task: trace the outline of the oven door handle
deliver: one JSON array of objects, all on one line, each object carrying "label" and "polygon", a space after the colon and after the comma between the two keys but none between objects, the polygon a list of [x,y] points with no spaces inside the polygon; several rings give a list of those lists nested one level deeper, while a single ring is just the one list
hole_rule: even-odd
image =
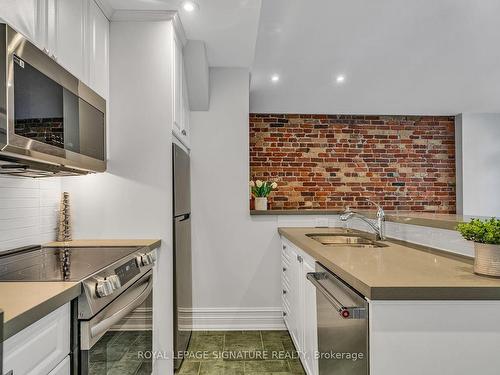
[{"label": "oven door handle", "polygon": [[143,292],[132,301],[121,309],[116,312],[112,315],[105,319],[90,327],[90,333],[92,338],[100,335],[105,332],[110,328],[143,303],[149,295],[153,287],[153,283],[152,276],[149,276],[147,280],[143,282],[148,284],[147,285]]}]

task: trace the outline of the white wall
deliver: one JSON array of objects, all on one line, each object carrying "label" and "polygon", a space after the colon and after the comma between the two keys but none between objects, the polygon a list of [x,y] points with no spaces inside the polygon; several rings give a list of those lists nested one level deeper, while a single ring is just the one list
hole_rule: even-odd
[{"label": "white wall", "polygon": [[462,114],[457,116],[456,127],[457,167],[457,212],[465,215],[486,216],[500,216],[500,114]]},{"label": "white wall", "polygon": [[[109,161],[107,173],[79,177],[63,178],[63,189],[70,192],[73,208],[74,238],[159,238],[163,241],[159,253],[154,290],[154,349],[171,354],[173,341],[172,328],[172,217],[171,154],[172,104],[171,83],[171,38],[173,30],[170,22],[111,22],[110,65],[110,119],[108,135],[109,147],[108,153]],[[172,374],[172,360],[156,360],[157,374]]]},{"label": "white wall", "polygon": [[214,319],[223,318],[224,324],[242,320],[241,315],[252,316],[255,321],[267,322],[272,326],[273,322],[281,323],[280,274],[279,270],[280,262],[279,239],[274,218],[261,217],[254,220],[249,214],[249,193],[248,189],[249,169],[249,136],[248,125],[249,103],[249,73],[247,69],[212,68],[210,72],[211,94],[210,110],[206,112],[191,112],[191,138],[192,204],[193,292],[195,315],[209,325],[211,315]]},{"label": "white wall", "polygon": [[58,213],[61,188],[61,182],[59,178],[38,179],[11,177],[0,177],[0,252],[6,250],[24,246],[43,244],[55,240],[57,231]]}]

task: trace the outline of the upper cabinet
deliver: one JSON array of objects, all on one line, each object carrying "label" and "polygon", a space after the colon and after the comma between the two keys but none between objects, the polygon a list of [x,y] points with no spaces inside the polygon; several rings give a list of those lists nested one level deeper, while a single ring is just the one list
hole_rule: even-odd
[{"label": "upper cabinet", "polygon": [[42,0],[5,0],[1,2],[0,18],[12,26],[18,31],[24,35],[40,48],[44,48],[46,41],[46,32],[43,26],[46,22],[46,3]]},{"label": "upper cabinet", "polygon": [[109,22],[94,0],[4,0],[0,13],[0,17],[18,31],[23,34],[41,49],[74,75],[103,97],[108,99],[109,63]]},{"label": "upper cabinet", "polygon": [[86,11],[86,0],[48,0],[48,23],[47,21],[48,35],[47,48],[58,62],[73,74],[81,79],[85,80],[85,43],[84,45],[86,27],[84,15]]},{"label": "upper cabinet", "polygon": [[173,128],[172,128],[174,136],[178,139],[188,148],[190,147],[189,136],[189,121],[190,113],[188,91],[186,78],[186,74],[184,66],[183,48],[183,44],[178,35],[174,35],[172,52],[173,74]]},{"label": "upper cabinet", "polygon": [[89,48],[88,59],[89,57],[89,78],[88,85],[103,97],[108,98],[109,68],[109,21],[94,1],[90,1],[88,23],[89,27],[87,35]]}]

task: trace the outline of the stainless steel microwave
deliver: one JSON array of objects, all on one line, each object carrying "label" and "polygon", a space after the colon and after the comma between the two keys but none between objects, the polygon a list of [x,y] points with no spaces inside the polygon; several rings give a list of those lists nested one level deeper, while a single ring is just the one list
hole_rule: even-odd
[{"label": "stainless steel microwave", "polygon": [[0,24],[0,174],[7,174],[36,177],[85,174],[91,172],[102,172],[106,170],[106,101],[23,36],[6,24]]}]

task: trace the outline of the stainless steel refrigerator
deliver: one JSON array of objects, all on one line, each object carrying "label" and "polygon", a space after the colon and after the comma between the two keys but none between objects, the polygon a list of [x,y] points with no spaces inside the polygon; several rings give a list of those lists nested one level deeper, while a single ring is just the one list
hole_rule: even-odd
[{"label": "stainless steel refrigerator", "polygon": [[174,342],[175,359],[174,362],[175,370],[179,368],[182,362],[182,358],[178,358],[177,353],[186,351],[191,337],[191,330],[192,322],[191,318],[192,298],[192,278],[191,243],[191,221],[190,192],[190,159],[188,154],[181,148],[177,145],[173,143],[173,230],[174,236],[173,240],[174,246]]}]

